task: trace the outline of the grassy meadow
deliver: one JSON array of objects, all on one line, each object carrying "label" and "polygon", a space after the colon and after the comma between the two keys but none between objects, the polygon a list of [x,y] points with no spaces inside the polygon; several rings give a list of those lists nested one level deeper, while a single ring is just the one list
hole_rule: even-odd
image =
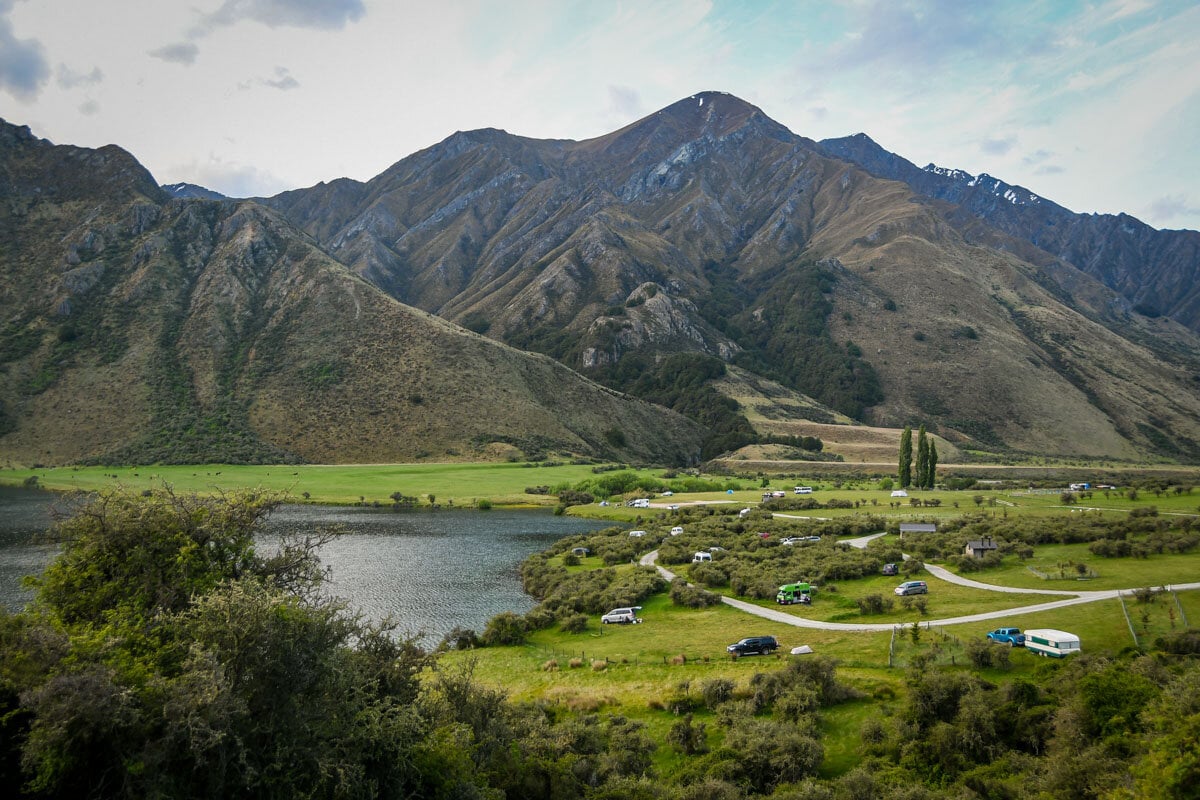
[{"label": "grassy meadow", "polygon": [[426,504],[432,496],[438,503],[471,506],[484,499],[496,504],[540,506],[556,504],[552,496],[525,493],[524,488],[577,482],[593,475],[591,465],[564,465],[546,466],[524,463],[460,463],[368,465],[222,465],[122,467],[65,467],[0,471],[0,484],[21,485],[29,476],[36,476],[40,487],[58,491],[91,490],[119,486],[135,491],[168,485],[181,492],[210,493],[245,487],[259,487],[288,494],[294,501],[341,505],[376,502],[390,504],[393,492],[419,497]]}]

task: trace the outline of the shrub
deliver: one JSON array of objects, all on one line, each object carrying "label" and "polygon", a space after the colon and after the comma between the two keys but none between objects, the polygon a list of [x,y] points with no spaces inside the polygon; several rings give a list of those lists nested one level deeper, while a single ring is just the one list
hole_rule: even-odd
[{"label": "shrub", "polygon": [[[971,639],[965,647],[965,653],[972,664],[977,668],[988,668],[993,666],[994,662],[994,655],[1002,650],[996,647],[989,642],[976,639]],[[1007,648],[1003,651],[1007,654]]]},{"label": "shrub", "polygon": [[719,705],[731,699],[733,695],[734,687],[733,681],[723,678],[717,678],[704,681],[701,685],[701,695],[705,705],[709,710],[713,710]]},{"label": "shrub", "polygon": [[870,594],[855,601],[861,613],[865,615],[872,614],[880,614],[891,611],[895,605],[891,598],[885,598],[878,594]]},{"label": "shrub", "polygon": [[573,614],[563,619],[560,626],[562,631],[568,633],[581,633],[586,631],[588,626],[588,617],[583,614]]},{"label": "shrub", "polygon": [[455,626],[453,629],[444,635],[438,649],[447,650],[468,650],[479,646],[479,639],[475,631],[471,629],[459,626]]},{"label": "shrub", "polygon": [[588,493],[567,489],[558,493],[558,499],[560,504],[564,506],[583,505],[591,504],[594,500],[594,496]]},{"label": "shrub", "polygon": [[670,594],[671,601],[677,605],[692,608],[701,608],[720,604],[721,600],[720,595],[708,591],[688,584],[683,578],[677,578],[671,583]]},{"label": "shrub", "polygon": [[679,752],[688,755],[704,753],[708,751],[706,732],[706,727],[704,723],[694,724],[693,717],[689,712],[683,719],[676,722],[669,731],[666,738],[667,743]]},{"label": "shrub", "polygon": [[502,612],[488,621],[481,639],[482,643],[487,646],[520,644],[524,642],[528,627],[526,621],[519,615],[513,612]]}]

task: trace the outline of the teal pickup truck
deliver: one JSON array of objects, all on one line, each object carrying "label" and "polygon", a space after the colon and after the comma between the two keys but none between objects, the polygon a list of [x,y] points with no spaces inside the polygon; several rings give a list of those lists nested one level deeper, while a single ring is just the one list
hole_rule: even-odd
[{"label": "teal pickup truck", "polygon": [[987,638],[993,642],[1007,644],[1011,646],[1024,646],[1025,642],[1025,636],[1018,627],[1004,627],[991,631],[987,634]]}]

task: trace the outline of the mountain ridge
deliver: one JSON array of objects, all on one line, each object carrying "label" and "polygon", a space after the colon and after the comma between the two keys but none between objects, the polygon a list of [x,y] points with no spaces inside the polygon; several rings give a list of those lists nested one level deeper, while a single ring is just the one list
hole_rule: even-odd
[{"label": "mountain ridge", "polygon": [[[458,133],[395,163],[367,182],[342,179],[247,201],[170,198],[128,154],[31,143],[29,133],[0,128],[0,179],[11,197],[6,213],[28,238],[31,209],[54,221],[66,246],[31,252],[19,236],[8,243],[13,288],[0,295],[1,441],[34,452],[36,436],[54,439],[53,422],[81,410],[54,387],[86,373],[114,380],[110,364],[137,352],[139,385],[124,390],[125,404],[154,419],[153,436],[132,441],[128,430],[74,458],[160,456],[172,440],[221,442],[253,459],[338,452],[341,460],[505,456],[550,452],[622,455],[685,462],[696,458],[701,428],[615,392],[635,391],[705,421],[708,453],[754,441],[751,409],[774,408],[759,433],[790,429],[777,406],[739,393],[776,384],[813,400],[783,406],[890,428],[921,423],[958,449],[1111,458],[1200,458],[1200,338],[1168,317],[1146,314],[1090,273],[978,211],[986,202],[1013,215],[1012,186],[898,164],[865,136],[853,137],[862,160],[959,193],[960,203],[883,176],[783,127],[755,106],[730,95],[705,91],[607,134],[580,142],[524,138],[493,128]],[[75,201],[37,195],[30,175],[53,182],[90,158],[104,168],[78,177],[71,191],[106,198],[100,225]],[[129,296],[157,297],[144,330],[130,327]],[[720,381],[734,367],[758,377],[747,381]],[[415,435],[438,443],[433,450],[401,439]],[[32,147],[46,163],[12,154]]]},{"label": "mountain ridge", "polygon": [[[679,415],[602,387],[546,357],[519,351],[397,302],[346,269],[274,211],[256,202],[167,198],[144,169],[135,169],[116,152],[63,148],[0,128],[0,173],[10,188],[0,209],[0,270],[0,447],[7,458],[26,463],[366,462],[579,456],[683,464],[698,456],[701,428]],[[42,183],[65,181],[72,191],[34,192],[39,173]],[[109,166],[105,181],[96,180],[95,166]]]},{"label": "mountain ridge", "polygon": [[[1166,315],[1200,332],[1200,232],[1185,230],[1157,230],[1127,214],[1077,214],[1022,187],[1011,185],[985,173],[976,177],[960,170],[916,166],[902,157],[887,151],[861,132],[853,136],[820,141],[821,150],[853,162],[877,176],[902,181],[923,196],[952,202],[993,227],[1022,239],[1093,276],[1128,300],[1130,307],[1150,316]],[[1036,198],[1038,202],[1004,203],[1006,192]]]},{"label": "mountain ridge", "polygon": [[[653,362],[673,353],[693,353],[760,368],[871,424],[898,425],[926,418],[966,442],[1033,450],[1046,440],[1071,452],[1130,456],[1177,440],[1188,453],[1198,446],[1196,403],[1179,400],[1197,364],[1196,336],[1148,318],[1084,270],[957,204],[885,181],[774,122],[752,105],[718,92],[683,99],[609,134],[580,142],[526,139],[495,130],[459,133],[342,192],[340,206],[328,188],[293,192],[267,200],[359,274],[400,299],[522,348],[544,352],[579,370],[612,375],[622,360],[644,352]],[[953,320],[955,304],[934,302],[948,281],[984,269],[1006,276],[1003,281],[969,280],[971,310],[1028,353],[999,352],[973,369],[1006,386],[1025,364],[1051,365],[1036,377],[1036,412],[1015,386],[1004,392],[946,391],[918,362],[932,331],[962,345],[977,341],[982,330]],[[795,270],[819,264],[847,293],[831,290],[832,303],[807,306],[826,317],[800,346],[773,336],[761,320],[782,324],[790,311],[772,299],[795,292]],[[1095,367],[1086,346],[1063,347],[1078,334],[1148,366],[1140,389]],[[915,262],[917,242],[934,243],[921,257],[940,264],[939,281],[916,296],[883,269],[895,258],[906,279],[925,284]],[[887,321],[905,297],[904,326],[891,334],[919,338],[905,349],[852,319]],[[1132,420],[1147,391],[1163,398],[1157,424]],[[775,346],[791,351],[785,362],[752,354]],[[1001,420],[993,420],[995,396],[1011,396]],[[883,401],[868,384],[881,374]],[[923,332],[915,316],[938,321]],[[814,370],[826,382],[803,382]],[[916,375],[935,388],[913,386]]]}]

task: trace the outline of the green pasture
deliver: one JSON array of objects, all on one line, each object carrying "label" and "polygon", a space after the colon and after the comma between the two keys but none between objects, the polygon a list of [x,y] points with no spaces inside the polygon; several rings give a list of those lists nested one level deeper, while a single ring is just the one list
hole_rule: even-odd
[{"label": "green pasture", "polygon": [[[436,463],[361,465],[203,465],[128,467],[62,467],[0,471],[0,484],[18,486],[34,475],[40,487],[57,491],[92,490],[117,486],[137,491],[166,484],[181,492],[215,493],[240,488],[262,488],[286,493],[299,502],[335,504],[377,503],[389,505],[395,492],[444,505],[472,506],[482,500],[501,505],[545,506],[557,504],[552,495],[526,494],[525,488],[577,483],[596,476],[591,465],[566,464],[549,466],[527,463]],[[1096,490],[1073,506],[1063,505],[1060,491],[995,489],[910,491],[907,498],[894,498],[875,481],[853,481],[842,484],[823,479],[769,479],[769,486],[753,485],[757,476],[741,476],[752,487],[733,492],[692,493],[652,498],[653,507],[646,509],[627,508],[616,498],[606,507],[598,503],[570,508],[570,514],[634,523],[670,518],[669,504],[713,503],[721,506],[758,507],[766,490],[783,490],[794,500],[793,485],[813,486],[812,498],[823,503],[835,499],[857,504],[847,509],[780,510],[790,515],[808,518],[827,518],[869,513],[895,519],[946,519],[966,513],[980,513],[996,517],[1074,513],[1124,513],[1153,505],[1162,514],[1200,514],[1200,492],[1187,487],[1157,493],[1142,489],[1133,500],[1122,490]],[[632,469],[636,474],[661,478],[664,470]]]},{"label": "green pasture", "polygon": [[[527,494],[524,488],[577,482],[595,476],[590,465],[539,466],[527,463],[482,464],[478,463],[447,463],[441,464],[351,465],[226,465],[123,467],[61,467],[48,469],[0,470],[0,483],[20,486],[30,475],[37,476],[40,487],[60,491],[83,490],[88,491],[117,486],[137,490],[168,485],[181,492],[211,493],[239,488],[261,488],[289,493],[296,501],[342,505],[362,502],[390,504],[393,492],[419,497],[426,504],[432,495],[438,504],[473,505],[480,499],[507,505],[554,505],[557,501],[551,495]],[[640,474],[661,476],[663,470],[633,470]]]},{"label": "green pasture", "polygon": [[[952,571],[979,582],[1019,588],[1028,588],[1071,592],[1134,588],[1200,581],[1200,553],[1176,554],[1152,554],[1144,558],[1105,558],[1089,552],[1087,544],[1044,544],[1034,546],[1034,557],[1023,560],[1014,555],[1006,556],[1000,566],[972,572]],[[1080,578],[1078,567],[1081,563],[1087,571],[1085,578]]]}]

